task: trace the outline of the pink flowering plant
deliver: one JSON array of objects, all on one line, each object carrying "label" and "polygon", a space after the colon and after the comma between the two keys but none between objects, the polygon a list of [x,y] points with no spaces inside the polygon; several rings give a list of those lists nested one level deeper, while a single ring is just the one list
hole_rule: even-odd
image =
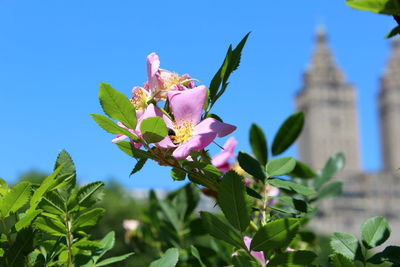
[{"label": "pink flowering plant", "polygon": [[[213,199],[222,212],[221,216],[207,211],[200,211],[200,218],[205,232],[229,247],[224,263],[239,266],[312,266],[317,256],[314,251],[315,235],[304,227],[317,214],[319,201],[340,195],[342,187],[342,182],[331,182],[332,177],[344,167],[344,156],[340,153],[331,157],[321,171],[315,172],[305,164],[290,157],[277,157],[286,151],[299,136],[304,124],[304,112],[297,112],[288,117],[280,127],[270,146],[262,129],[256,124],[251,125],[249,136],[252,153],[234,152],[238,143],[231,135],[237,127],[221,120],[221,115],[212,114],[212,108],[227,88],[230,75],[239,65],[242,50],[248,38],[247,34],[235,48],[230,47],[221,66],[207,87],[186,73],[182,75],[162,69],[158,55],[153,52],[146,57],[147,80],[142,87],[134,86],[130,98],[105,83],[100,84],[99,96],[101,107],[107,116],[91,114],[98,125],[108,132],[115,135],[112,141],[119,149],[137,161],[130,175],[139,171],[149,159],[171,168],[171,175],[174,180],[189,180],[195,186],[178,191],[154,207],[155,195],[150,200],[152,206],[149,225],[141,224],[141,228],[159,236],[157,243],[166,253],[158,262],[170,261],[175,263],[169,266],[175,266],[179,259],[183,266],[192,266],[183,262],[195,258],[202,267],[205,261],[212,265],[202,248],[196,249],[197,243],[184,234],[195,231],[189,227],[194,219],[186,213],[189,202],[193,213],[198,201],[193,202],[194,191],[199,190]],[[222,137],[230,136],[218,154],[210,155],[208,147]],[[333,258],[342,258],[340,250],[336,249]],[[358,255],[356,259],[366,261],[366,255]],[[189,188],[192,194],[183,194]],[[168,238],[163,232],[168,228]],[[214,253],[221,254],[221,250]]]}]

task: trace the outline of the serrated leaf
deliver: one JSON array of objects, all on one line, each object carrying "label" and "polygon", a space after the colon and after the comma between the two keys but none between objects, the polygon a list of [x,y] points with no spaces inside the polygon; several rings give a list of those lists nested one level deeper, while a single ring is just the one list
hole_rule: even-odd
[{"label": "serrated leaf", "polygon": [[130,174],[130,176],[136,173],[142,169],[145,164],[147,160],[145,157],[145,159],[141,158],[143,159],[139,159],[136,163]]},{"label": "serrated leaf", "polygon": [[400,14],[400,3],[396,0],[347,0],[346,3],[351,7],[356,9],[368,11],[376,13],[384,14],[389,15],[396,15]]},{"label": "serrated leaf", "polygon": [[65,214],[65,205],[64,201],[58,193],[59,192],[51,191],[46,193],[43,197],[41,202],[40,203],[40,208],[47,212],[54,214],[62,215]]},{"label": "serrated leaf", "polygon": [[279,219],[268,223],[259,229],[252,240],[250,247],[250,250],[255,251],[268,251],[276,249],[286,248],[295,236],[301,223],[301,219],[289,218],[285,218],[283,219]]},{"label": "serrated leaf", "polygon": [[361,229],[361,234],[363,243],[366,248],[370,249],[378,246],[384,243],[390,236],[391,230],[387,221],[384,217],[380,216],[376,216],[368,219],[362,224]]},{"label": "serrated leaf", "polygon": [[345,158],[344,154],[340,152],[329,158],[321,172],[314,180],[314,185],[316,189],[319,189],[322,185],[330,180],[336,173],[344,168],[345,164]]},{"label": "serrated leaf", "polygon": [[66,226],[61,223],[60,221],[48,218],[42,217],[38,217],[40,218],[37,218],[34,224],[37,228],[51,235],[56,236],[60,236],[64,237],[66,234]]},{"label": "serrated leaf", "polygon": [[104,112],[110,117],[122,123],[130,129],[135,129],[137,121],[136,117],[136,113],[135,109],[133,105],[130,101],[125,95],[111,87],[110,85],[105,83],[100,83],[99,96],[100,103]]},{"label": "serrated leaf", "polygon": [[292,182],[284,180],[278,179],[268,179],[268,183],[273,186],[284,189],[292,191],[294,191],[299,194],[306,196],[308,196],[316,194],[316,191],[312,189],[302,185]]},{"label": "serrated leaf", "polygon": [[164,121],[161,117],[152,117],[144,119],[140,124],[140,127],[141,133],[146,142],[151,143],[155,143],[159,142],[164,139],[167,135],[168,134],[168,130]]},{"label": "serrated leaf", "polygon": [[306,267],[313,266],[312,264],[315,259],[316,259],[317,255],[311,251],[299,250],[297,251],[290,251],[283,254],[279,254],[274,257],[269,263],[268,261],[268,266],[283,267]]},{"label": "serrated leaf", "polygon": [[95,181],[97,182],[90,183],[84,186],[79,189],[77,195],[77,199],[78,205],[82,206],[83,207],[89,207],[91,206],[100,200],[101,200],[104,188],[104,183],[100,181]]},{"label": "serrated leaf", "polygon": [[126,136],[136,141],[138,141],[139,140],[137,136],[131,133],[130,131],[119,126],[113,121],[106,117],[102,115],[98,114],[90,114],[91,116],[100,127],[107,132],[113,134],[121,134]]},{"label": "serrated leaf", "polygon": [[0,217],[4,218],[10,215],[10,213],[14,213],[22,207],[27,203],[31,194],[31,186],[29,182],[21,182],[12,188],[12,189],[9,193],[5,195],[0,203]]},{"label": "serrated leaf", "polygon": [[90,210],[82,214],[73,222],[72,229],[73,232],[83,230],[83,231],[87,229],[96,225],[105,212],[105,210],[101,208],[96,208],[91,210]]},{"label": "serrated leaf", "polygon": [[32,212],[28,213],[23,217],[18,220],[14,226],[17,232],[24,228],[25,228],[31,225],[32,221],[43,211],[39,209]]},{"label": "serrated leaf", "polygon": [[296,164],[296,160],[291,157],[283,157],[281,158],[273,159],[269,161],[268,162],[266,166],[266,171],[268,176],[281,176],[289,173],[295,168]]},{"label": "serrated leaf", "polygon": [[217,201],[223,212],[225,216],[230,223],[234,227],[241,232],[244,232],[248,226],[250,222],[250,209],[244,184],[241,177],[237,173],[233,171],[229,171],[224,175],[221,183],[219,188]]},{"label": "serrated leaf", "polygon": [[216,238],[224,241],[236,247],[236,248],[240,248],[247,249],[243,241],[237,233],[231,226],[227,224],[217,217],[209,212],[201,211],[200,213],[204,226],[207,230],[210,235]]},{"label": "serrated leaf", "polygon": [[157,260],[152,262],[150,265],[150,267],[172,267],[176,266],[177,263],[179,258],[179,250],[176,248],[169,248],[161,258]]},{"label": "serrated leaf", "polygon": [[186,176],[186,172],[183,171],[183,170],[175,168],[172,168],[170,172],[171,176],[174,180],[180,181],[184,180]]},{"label": "serrated leaf", "polygon": [[257,125],[256,124],[252,124],[251,126],[249,135],[250,143],[253,153],[259,162],[263,165],[267,164],[268,158],[268,150],[266,138],[264,133],[261,128]]},{"label": "serrated leaf", "polygon": [[111,257],[104,260],[100,262],[96,263],[96,267],[103,266],[111,264],[122,261],[126,259],[135,253],[133,253],[132,251],[132,253],[128,253],[120,256]]},{"label": "serrated leaf", "polygon": [[263,171],[262,167],[258,161],[248,154],[244,152],[240,151],[238,155],[238,161],[241,168],[248,173],[254,177],[263,181],[264,181],[266,177],[265,174],[264,169]]},{"label": "serrated leaf", "polygon": [[336,253],[334,254],[333,254],[329,257],[330,261],[332,267],[356,267],[355,263],[353,261],[341,254]]},{"label": "serrated leaf", "polygon": [[335,253],[339,253],[352,260],[359,260],[363,258],[361,251],[361,247],[357,239],[357,238],[352,235],[347,233],[336,232],[332,234],[332,235],[330,243],[332,249]]},{"label": "serrated leaf", "polygon": [[55,163],[54,170],[55,172],[61,165],[62,167],[62,168],[59,173],[59,175],[70,174],[76,174],[76,168],[74,163],[70,155],[66,150],[62,150],[58,155]]},{"label": "serrated leaf", "polygon": [[146,151],[135,148],[130,142],[126,141],[121,141],[115,144],[119,147],[119,149],[128,155],[135,158],[153,158],[152,154]]},{"label": "serrated leaf", "polygon": [[300,111],[288,117],[281,126],[278,131],[273,141],[272,146],[272,153],[274,156],[278,155],[282,153],[293,144],[300,134],[302,130],[304,123],[304,112]]}]

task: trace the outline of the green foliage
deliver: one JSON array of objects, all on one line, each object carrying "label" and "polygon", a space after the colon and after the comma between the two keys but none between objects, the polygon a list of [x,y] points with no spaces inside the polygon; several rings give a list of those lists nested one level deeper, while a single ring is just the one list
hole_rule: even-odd
[{"label": "green foliage", "polygon": [[382,244],[389,238],[391,230],[386,219],[385,218],[381,216],[376,216],[378,217],[373,217],[368,219],[362,224],[361,229],[361,233],[363,244],[366,248],[370,249],[378,246]]},{"label": "green foliage", "polygon": [[258,161],[248,154],[244,152],[239,152],[238,157],[238,161],[241,168],[254,177],[263,180],[267,179],[266,178],[265,173],[262,167]]},{"label": "green foliage", "polygon": [[262,130],[258,125],[254,124],[252,124],[250,130],[249,136],[250,142],[251,147],[254,154],[257,159],[262,165],[266,165],[266,164],[268,160],[268,152],[267,141],[265,135]]},{"label": "green foliage", "polygon": [[101,128],[109,133],[114,134],[120,134],[125,135],[133,139],[137,139],[138,138],[129,131],[121,127],[116,124],[110,119],[100,114],[90,114],[95,121]]},{"label": "green foliage", "polygon": [[332,235],[330,243],[331,247],[335,253],[341,254],[348,258],[352,260],[358,260],[363,258],[361,251],[361,247],[357,239],[357,238],[350,234],[344,233],[336,232],[332,234]]},{"label": "green foliage", "polygon": [[268,183],[273,186],[291,191],[293,191],[299,194],[306,196],[310,196],[315,194],[316,192],[312,189],[303,185],[292,182],[279,179],[268,179]]},{"label": "green foliage", "polygon": [[375,264],[380,264],[385,262],[389,262],[394,264],[393,266],[400,264],[400,247],[398,246],[387,246],[383,251],[376,254],[370,258],[369,257],[368,262]]},{"label": "green foliage", "polygon": [[146,142],[151,143],[155,143],[159,142],[165,138],[167,136],[168,132],[166,125],[164,121],[161,117],[151,117],[143,120],[140,125],[141,133]]},{"label": "green foliage", "polygon": [[282,153],[293,144],[300,134],[302,130],[304,123],[304,112],[301,111],[294,114],[287,118],[281,126],[278,131],[273,141],[272,146],[272,155],[278,155]]},{"label": "green foliage", "polygon": [[346,3],[351,7],[357,9],[369,11],[376,13],[391,15],[399,15],[400,13],[400,3],[396,0],[347,0]]},{"label": "green foliage", "polygon": [[105,114],[106,114],[111,118],[121,122],[122,124],[131,129],[135,129],[137,120],[136,119],[136,112],[134,107],[126,96],[120,92],[112,88],[109,84],[105,83],[101,83],[99,90],[99,97],[100,103]]},{"label": "green foliage", "polygon": [[283,254],[279,254],[268,263],[269,266],[284,267],[305,267],[314,266],[309,263],[312,263],[315,259],[317,255],[314,253],[310,251],[303,251],[300,250],[296,251],[290,251]]},{"label": "green foliage", "polygon": [[244,232],[248,226],[250,222],[250,209],[248,203],[245,187],[242,181],[242,177],[233,171],[230,171],[223,176],[223,177],[218,194],[218,203],[231,225],[241,232]]},{"label": "green foliage", "polygon": [[274,159],[269,161],[266,166],[266,171],[268,176],[280,176],[285,175],[291,172],[292,172],[296,165],[296,160],[291,157],[281,157],[283,158]]},{"label": "green foliage", "polygon": [[172,267],[176,266],[177,263],[179,258],[179,253],[178,249],[174,248],[169,248],[161,258],[155,261],[150,264],[150,267]]},{"label": "green foliage", "polygon": [[268,251],[282,248],[286,248],[295,236],[300,225],[301,220],[293,218],[285,218],[283,219],[278,219],[266,224],[258,230],[253,239],[251,243],[250,249],[256,251]]},{"label": "green foliage", "polygon": [[330,157],[322,170],[319,175],[316,176],[314,180],[314,185],[316,189],[322,188],[321,187],[321,186],[330,180],[331,180],[334,175],[345,167],[345,158],[343,153],[338,153],[335,155]]},{"label": "green foliage", "polygon": [[342,254],[335,253],[330,256],[330,262],[332,267],[356,267],[355,262],[350,259],[346,257]]}]

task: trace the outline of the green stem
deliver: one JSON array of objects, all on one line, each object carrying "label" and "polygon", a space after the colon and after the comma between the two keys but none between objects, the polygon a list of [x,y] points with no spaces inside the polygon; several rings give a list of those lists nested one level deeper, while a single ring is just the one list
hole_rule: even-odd
[{"label": "green stem", "polygon": [[68,252],[68,267],[73,267],[73,255],[72,251],[73,237],[71,230],[72,226],[72,221],[68,213],[67,212],[65,217],[66,235],[66,240]]}]

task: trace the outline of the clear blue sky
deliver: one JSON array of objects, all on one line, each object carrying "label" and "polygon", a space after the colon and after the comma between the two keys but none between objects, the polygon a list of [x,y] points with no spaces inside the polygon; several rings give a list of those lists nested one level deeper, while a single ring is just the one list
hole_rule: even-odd
[{"label": "clear blue sky", "polygon": [[[129,96],[133,86],[142,84],[146,80],[145,57],[153,51],[159,54],[162,68],[181,73],[188,73],[207,85],[220,64],[230,43],[237,43],[248,30],[252,32],[244,51],[241,66],[233,75],[230,86],[215,110],[226,122],[236,124],[239,129],[233,134],[239,141],[239,150],[249,150],[247,133],[251,123],[256,122],[264,129],[270,140],[283,120],[294,111],[294,96],[301,84],[301,76],[309,60],[313,45],[313,35],[318,23],[325,24],[337,62],[346,73],[348,80],[357,86],[360,113],[362,165],[367,170],[377,170],[381,163],[376,100],[378,80],[388,56],[388,41],[382,37],[394,24],[390,18],[351,9],[344,4],[344,0],[272,1],[129,1],[79,0],[57,1],[26,1],[0,0],[0,176],[11,182],[22,172],[34,168],[50,172],[58,152],[65,148],[74,157],[80,179],[84,181],[103,180],[112,176],[128,187],[178,187],[182,182],[172,182],[168,169],[150,163],[140,173],[128,178],[135,161],[122,153],[111,142],[112,136],[102,131],[91,119],[88,113],[102,113],[97,99],[98,83],[105,81]],[[291,149],[287,154],[295,156],[295,149]],[[214,146],[211,151],[219,151]]]}]

